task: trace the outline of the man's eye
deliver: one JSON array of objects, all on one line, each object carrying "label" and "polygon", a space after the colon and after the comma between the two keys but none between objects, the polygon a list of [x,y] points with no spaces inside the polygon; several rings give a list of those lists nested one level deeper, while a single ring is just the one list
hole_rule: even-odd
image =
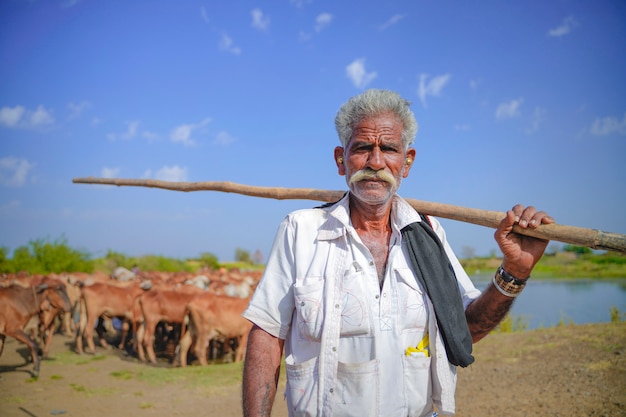
[{"label": "man's eye", "polygon": [[384,152],[398,152],[398,148],[394,146],[382,146],[381,149]]}]

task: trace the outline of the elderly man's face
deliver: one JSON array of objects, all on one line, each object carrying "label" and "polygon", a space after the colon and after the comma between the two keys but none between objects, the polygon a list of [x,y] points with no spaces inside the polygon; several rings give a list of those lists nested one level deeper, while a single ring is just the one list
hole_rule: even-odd
[{"label": "elderly man's face", "polygon": [[335,150],[335,157],[337,161],[340,175],[345,175],[349,187],[353,195],[362,201],[371,204],[381,204],[386,202],[391,198],[398,188],[402,179],[407,177],[413,160],[415,156],[415,150],[411,148],[405,152],[402,140],[402,124],[395,115],[387,113],[363,119],[355,128],[352,136],[345,149],[338,146]]}]

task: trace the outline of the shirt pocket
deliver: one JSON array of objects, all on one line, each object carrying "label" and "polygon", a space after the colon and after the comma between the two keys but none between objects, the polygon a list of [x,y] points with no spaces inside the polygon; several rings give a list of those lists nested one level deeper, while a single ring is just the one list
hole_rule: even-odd
[{"label": "shirt pocket", "polygon": [[355,265],[356,270],[350,269],[344,276],[342,286],[342,308],[340,330],[340,336],[345,337],[368,335],[370,334],[370,324],[367,300],[367,293],[364,288],[364,273]]},{"label": "shirt pocket", "polygon": [[319,342],[321,338],[324,308],[324,281],[322,277],[297,279],[294,289],[295,308],[297,312],[297,318],[296,323],[300,337],[309,340]]},{"label": "shirt pocket", "polygon": [[286,364],[285,369],[287,377],[286,392],[287,403],[290,412],[289,416],[306,417],[312,417],[317,415],[317,406],[318,400],[317,396],[318,390],[318,368],[319,358],[315,357],[299,364]]},{"label": "shirt pocket", "polygon": [[403,333],[418,331],[422,331],[427,328],[428,312],[425,302],[425,296],[421,288],[418,284],[415,276],[410,268],[396,268],[395,272],[398,288],[398,324],[400,332]]},{"label": "shirt pocket", "polygon": [[407,407],[407,416],[422,416],[429,412],[432,412],[432,390],[430,376],[430,368],[431,358],[419,353],[412,353],[410,356],[403,355],[403,375],[405,403]]},{"label": "shirt pocket", "polygon": [[334,398],[333,411],[333,416],[379,416],[380,400],[379,373],[379,365],[378,360],[371,360],[371,361],[355,363],[348,363],[338,362],[337,377],[336,386],[333,391]]}]

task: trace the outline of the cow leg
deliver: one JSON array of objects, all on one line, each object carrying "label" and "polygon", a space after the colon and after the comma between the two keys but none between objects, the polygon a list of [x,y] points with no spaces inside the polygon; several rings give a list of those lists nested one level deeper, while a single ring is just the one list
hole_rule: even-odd
[{"label": "cow leg", "polygon": [[155,338],[155,330],[158,323],[154,323],[147,320],[145,322],[145,331],[143,339],[144,345],[145,350],[149,359],[151,363],[156,364],[157,362],[156,356],[154,348]]},{"label": "cow leg", "polygon": [[84,333],[90,353],[94,354],[96,353],[94,340],[93,333],[94,327],[96,323],[96,319],[93,315],[89,315],[85,326]]},{"label": "cow leg", "polygon": [[72,336],[73,332],[72,319],[72,311],[68,311],[70,312],[64,312],[62,315],[62,324],[63,334],[66,336]]},{"label": "cow leg", "polygon": [[0,358],[1,356],[3,351],[5,338],[6,336],[4,334],[0,334]]},{"label": "cow leg", "polygon": [[40,359],[38,353],[38,348],[37,343],[30,338],[24,331],[20,329],[14,333],[8,335],[23,343],[27,345],[31,353],[31,355],[34,366],[32,373],[32,377],[38,377],[40,368]]},{"label": "cow leg", "polygon": [[85,334],[87,326],[87,315],[84,309],[84,304],[81,304],[81,307],[79,317],[79,321],[78,328],[76,332],[76,349],[77,353],[82,354],[84,353],[83,344],[83,338]]},{"label": "cow leg", "polygon": [[179,354],[181,367],[187,367],[187,356],[193,339],[189,328],[183,335],[180,339],[179,346]]},{"label": "cow leg", "polygon": [[118,347],[120,350],[124,349],[126,342],[126,340],[129,334],[130,325],[128,321],[129,320],[124,319],[122,323],[122,326],[121,339],[119,344]]},{"label": "cow leg", "polygon": [[245,332],[242,336],[238,338],[238,343],[239,343],[236,351],[235,362],[239,362],[244,360],[245,358],[247,344],[248,336],[249,332]]},{"label": "cow leg", "polygon": [[138,356],[141,361],[145,363],[146,359],[145,352],[143,343],[145,338],[145,322],[141,322],[137,328],[135,335],[135,339],[136,339],[135,343]]},{"label": "cow leg", "polygon": [[47,359],[52,340],[54,333],[54,329],[55,327],[53,322],[52,325],[47,328],[49,329],[45,332],[45,336],[43,342],[44,347],[43,348],[43,352],[42,357]]},{"label": "cow leg", "polygon": [[207,356],[207,351],[209,343],[211,339],[211,335],[207,336],[204,332],[198,332],[197,339],[196,337],[195,352],[198,360],[202,366],[208,365]]}]

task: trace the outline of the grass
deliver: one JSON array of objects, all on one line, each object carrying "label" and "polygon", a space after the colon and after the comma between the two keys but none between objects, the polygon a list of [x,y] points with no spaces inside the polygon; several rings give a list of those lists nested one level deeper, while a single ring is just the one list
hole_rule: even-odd
[{"label": "grass", "polygon": [[[533,270],[533,279],[540,279],[544,278],[554,279],[593,278],[626,278],[626,255],[609,252],[601,254],[577,254],[570,252],[558,252],[551,254],[545,254],[539,261]],[[459,260],[469,275],[476,275],[482,273],[493,273],[502,260],[497,257],[478,257]]]},{"label": "grass", "polygon": [[74,392],[78,393],[83,394],[89,398],[96,396],[112,396],[118,394],[122,392],[122,390],[117,388],[89,388],[84,386],[80,384],[70,383],[69,385],[73,390]]},{"label": "grass", "polygon": [[103,354],[98,354],[94,355],[88,354],[83,354],[81,355],[74,352],[68,350],[56,353],[49,359],[61,365],[86,365],[92,363],[96,361],[106,360],[108,356]]},{"label": "grass", "polygon": [[243,367],[243,363],[229,363],[227,364],[216,364],[208,366],[192,366],[185,368],[167,368],[147,367],[139,369],[134,376],[136,380],[147,382],[155,386],[183,382],[188,386],[192,388],[202,388],[209,389],[235,385],[241,383]]}]

